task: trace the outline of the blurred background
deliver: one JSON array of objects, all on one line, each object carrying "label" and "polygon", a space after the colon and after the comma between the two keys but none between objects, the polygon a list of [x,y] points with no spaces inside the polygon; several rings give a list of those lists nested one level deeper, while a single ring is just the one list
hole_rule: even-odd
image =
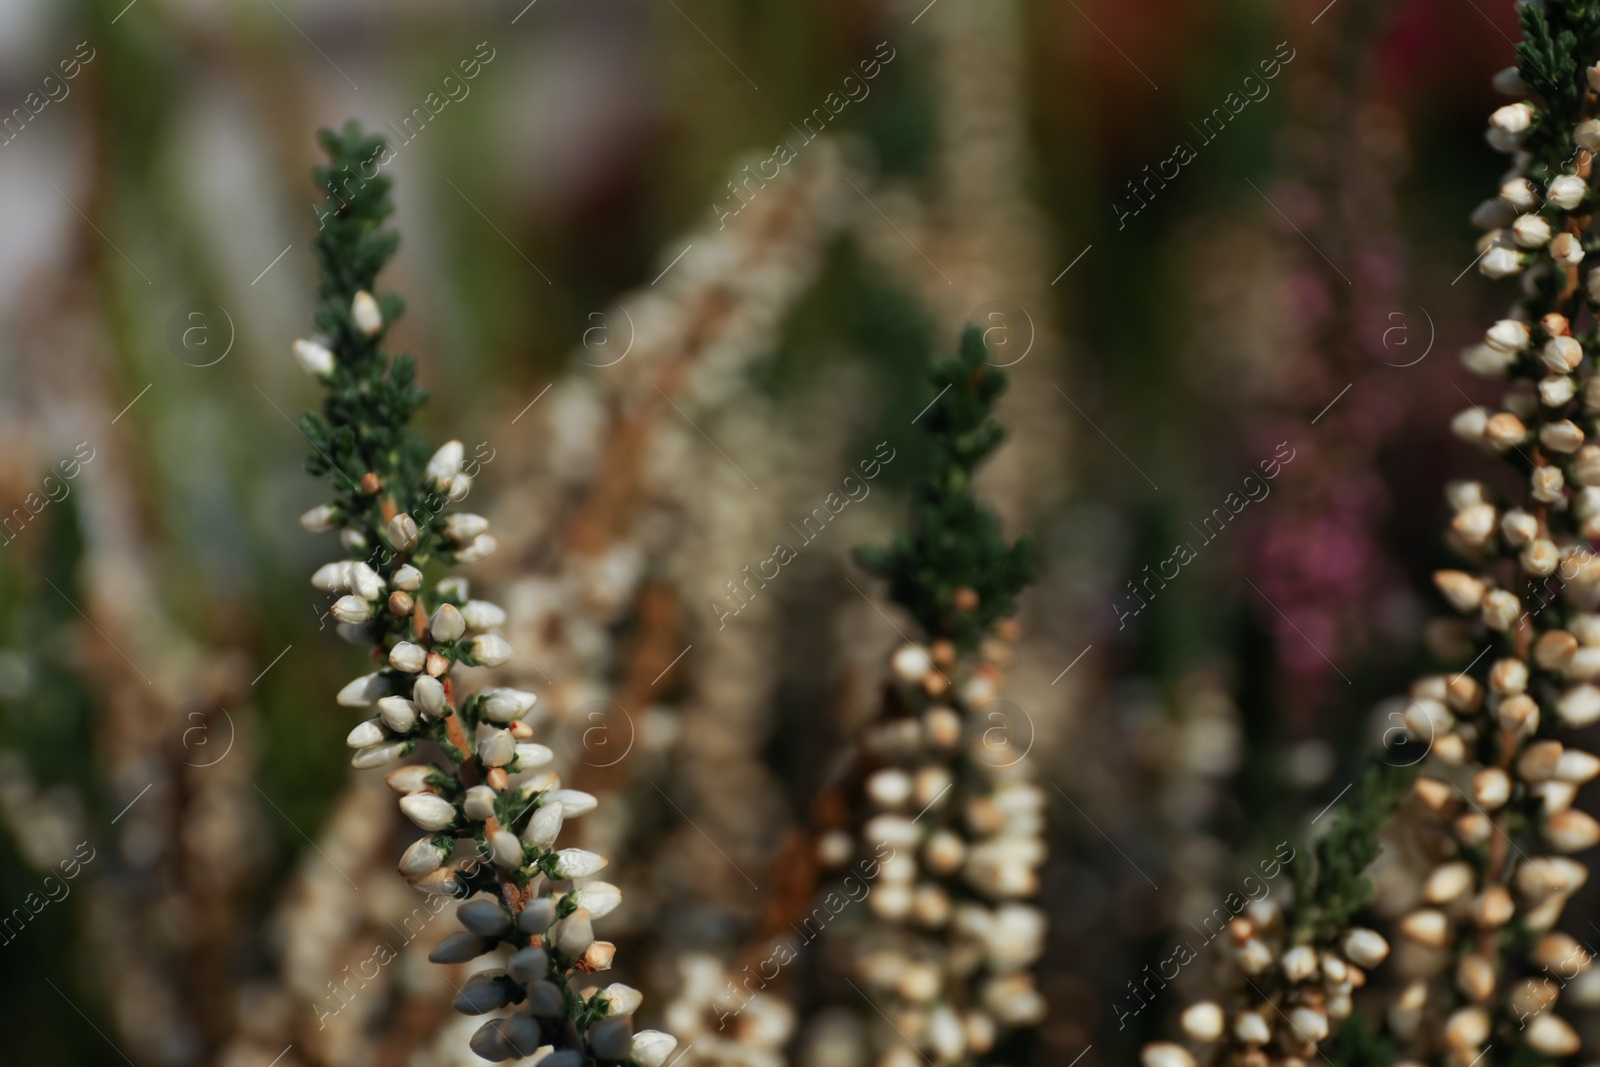
[{"label": "blurred background", "polygon": [[[697,992],[772,931],[794,849],[844,741],[873,711],[884,658],[906,626],[849,552],[893,535],[926,451],[913,420],[934,397],[924,372],[976,321],[1013,382],[1001,410],[1012,434],[981,486],[1011,532],[1035,537],[1042,578],[1026,598],[1008,722],[1053,802],[1043,893],[1051,944],[1038,970],[1049,1019],[1002,1050],[1007,1063],[1123,1063],[1170,1022],[1177,992],[1132,1013],[1126,987],[1284,840],[1300,840],[1393,723],[1383,702],[1421,665],[1459,658],[1457,635],[1424,624],[1447,479],[1495,473],[1447,434],[1448,415],[1481,396],[1455,359],[1505,301],[1473,271],[1471,209],[1496,189],[1502,164],[1480,135],[1517,28],[1510,2],[1299,2],[552,0],[458,3],[273,0],[3,0],[0,15],[0,826],[0,981],[9,1061],[178,1064],[465,1064],[442,970],[423,961],[446,927],[411,930],[416,900],[392,868],[407,834],[375,772],[351,773],[333,692],[363,667],[305,578],[338,550],[294,521],[321,498],[294,420],[321,398],[288,351],[311,328],[315,130],[353,118],[389,138],[402,250],[383,280],[410,308],[391,339],[420,362],[429,438],[460,437],[482,466],[472,507],[496,521],[502,552],[469,570],[475,591],[507,606],[516,656],[498,677],[540,692],[577,781],[615,796],[583,831],[610,853],[629,902],[612,920],[619,975],[647,992],[641,1015],[681,1034],[705,1023]],[[691,1059],[835,1064],[836,991],[810,960],[784,977],[800,1023],[749,1015],[742,1046],[723,1048],[713,1022]],[[888,456],[868,492],[753,597],[737,583],[863,461]]]}]

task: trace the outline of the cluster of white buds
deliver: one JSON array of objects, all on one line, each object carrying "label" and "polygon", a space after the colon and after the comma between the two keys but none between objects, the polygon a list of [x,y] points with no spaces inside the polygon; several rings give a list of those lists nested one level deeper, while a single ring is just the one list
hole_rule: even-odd
[{"label": "cluster of white buds", "polygon": [[1354,991],[1366,985],[1367,973],[1389,955],[1389,943],[1374,930],[1352,926],[1317,941],[1286,922],[1282,908],[1274,901],[1264,899],[1250,903],[1241,915],[1229,921],[1219,941],[1236,984],[1244,990],[1227,1006],[1215,999],[1191,1003],[1179,1017],[1186,1043],[1156,1042],[1143,1047],[1143,1067],[1193,1067],[1201,1061],[1245,1067],[1293,1067],[1313,1061],[1340,1021],[1352,1015]]},{"label": "cluster of white buds", "polygon": [[[334,390],[326,424],[309,421],[330,448],[318,450],[339,494],[334,502],[311,509],[300,520],[308,532],[337,529],[350,558],[317,569],[312,584],[337,598],[331,609],[342,638],[371,647],[378,669],[346,684],[336,696],[339,706],[372,711],[347,737],[355,769],[394,765],[425,743],[436,747],[443,760],[397,766],[385,776],[403,814],[424,832],[400,857],[400,873],[422,892],[467,900],[456,912],[464,931],[443,940],[429,957],[441,964],[463,964],[505,950],[503,966],[475,970],[460,988],[453,1006],[465,1016],[490,1015],[468,1041],[473,1052],[493,1062],[536,1056],[548,1067],[617,1063],[661,1067],[676,1044],[668,1034],[632,1028],[641,995],[629,986],[579,987],[583,977],[610,969],[615,946],[596,937],[594,925],[622,903],[619,889],[595,878],[608,860],[586,849],[556,847],[563,822],[595,810],[595,796],[564,787],[550,768],[555,753],[533,740],[538,697],[514,688],[488,688],[465,697],[455,689],[455,666],[499,666],[513,651],[498,631],[506,612],[490,602],[471,599],[464,579],[427,581],[429,566],[482,559],[496,548],[482,516],[442,513],[471,489],[463,445],[452,440],[421,464],[405,421],[421,397],[376,346],[386,326],[382,302],[363,288],[344,307],[330,299],[318,321],[335,326],[348,351],[331,339],[298,342],[294,356]],[[340,215],[319,239],[324,260],[362,255],[366,231]],[[370,146],[326,138],[353,157]],[[376,219],[388,206],[357,201]],[[355,462],[375,464],[357,477],[347,469]],[[457,848],[465,840],[476,845],[458,859]]]},{"label": "cluster of white buds", "polygon": [[[863,739],[863,750],[874,767],[864,780],[868,814],[856,842],[841,830],[825,834],[818,842],[819,861],[830,868],[862,856],[871,924],[851,931],[851,967],[871,1000],[896,1024],[879,1048],[882,1067],[919,1062],[957,1063],[988,1054],[1004,1031],[1038,1024],[1047,1008],[1029,969],[1044,950],[1047,919],[1029,900],[1039,889],[1038,870],[1046,859],[1044,793],[1028,779],[1025,757],[1030,731],[1023,711],[997,702],[1011,650],[1008,641],[991,637],[972,655],[959,656],[950,641],[902,645],[891,656],[891,706],[899,711],[876,724]],[[1011,636],[1013,623],[999,626]]]},{"label": "cluster of white buds", "polygon": [[[1455,435],[1500,455],[1524,474],[1526,490],[1505,501],[1476,481],[1453,483],[1446,492],[1453,511],[1446,539],[1467,567],[1438,571],[1433,578],[1446,603],[1463,617],[1445,625],[1469,664],[1458,673],[1425,677],[1414,683],[1401,715],[1408,736],[1429,749],[1413,794],[1437,828],[1419,904],[1398,922],[1404,938],[1453,961],[1438,977],[1412,980],[1388,1009],[1388,1027],[1423,1057],[1458,1066],[1476,1061],[1491,1047],[1523,1046],[1537,1058],[1566,1058],[1580,1050],[1579,1034],[1554,1011],[1563,989],[1591,966],[1588,951],[1556,928],[1567,901],[1589,878],[1585,864],[1568,857],[1600,844],[1600,822],[1574,806],[1579,788],[1600,773],[1600,759],[1557,735],[1600,720],[1600,562],[1588,543],[1600,535],[1600,447],[1593,443],[1600,396],[1589,334],[1574,322],[1600,295],[1600,270],[1580,285],[1579,265],[1593,248],[1591,170],[1600,142],[1600,119],[1553,114],[1542,103],[1517,102],[1491,115],[1490,143],[1516,157],[1497,198],[1481,205],[1473,220],[1491,231],[1480,244],[1480,270],[1492,277],[1521,274],[1524,298],[1462,357],[1476,374],[1511,381],[1498,406],[1465,409],[1451,423]],[[1572,144],[1526,148],[1531,131],[1551,132],[1560,125]],[[1527,95],[1529,87],[1511,70],[1495,80],[1504,92]],[[1599,64],[1585,71],[1576,99],[1600,86]]]}]

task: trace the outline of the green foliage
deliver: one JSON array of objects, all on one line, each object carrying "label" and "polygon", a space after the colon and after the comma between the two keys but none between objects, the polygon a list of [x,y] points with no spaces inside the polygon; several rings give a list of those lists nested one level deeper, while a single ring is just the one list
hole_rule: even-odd
[{"label": "green foliage", "polygon": [[[1032,546],[1026,537],[1007,545],[996,516],[979,502],[970,489],[974,469],[1004,439],[1004,431],[993,415],[993,404],[1006,388],[1006,376],[986,362],[987,352],[980,329],[970,326],[962,339],[959,357],[937,366],[930,378],[939,391],[931,407],[918,420],[933,442],[932,474],[913,488],[910,529],[886,548],[858,548],[856,558],[865,569],[889,582],[891,597],[914,615],[930,638],[947,638],[963,649],[970,648],[997,621],[1015,612],[1014,596],[1033,579]],[[962,611],[955,604],[957,590],[976,592],[977,607]]]},{"label": "green foliage", "polygon": [[[384,326],[375,337],[364,336],[351,321],[351,302],[359,291],[373,292],[377,275],[398,246],[398,235],[381,227],[393,210],[389,180],[378,168],[385,146],[381,138],[364,136],[354,121],[341,132],[322,130],[319,136],[330,162],[312,171],[325,196],[315,210],[320,228],[313,249],[321,273],[315,322],[336,359],[322,416],[303,414],[300,427],[318,453],[306,461],[311,474],[330,474],[341,519],[359,521],[375,532],[381,532],[380,498],[387,495],[401,511],[415,512],[421,493],[419,479],[429,453],[425,444],[408,426],[413,413],[426,402],[427,393],[415,384],[415,365],[408,355],[390,359],[381,345],[384,334],[405,309],[401,298],[392,294],[377,295]],[[368,472],[377,474],[383,484],[379,494],[361,492],[361,477]]]},{"label": "green foliage", "polygon": [[1410,790],[1420,768],[1420,759],[1409,766],[1395,766],[1380,760],[1371,762],[1328,832],[1312,846],[1313,859],[1309,866],[1298,858],[1289,863],[1295,883],[1296,942],[1307,936],[1321,944],[1337,935],[1372,898],[1375,889],[1364,873],[1381,850],[1378,831],[1393,815]]},{"label": "green foliage", "polygon": [[1516,46],[1519,75],[1544,100],[1538,127],[1530,132],[1524,145],[1535,157],[1535,176],[1544,181],[1560,172],[1561,161],[1572,153],[1571,128],[1580,120],[1588,88],[1587,69],[1600,45],[1600,4],[1593,0],[1549,0],[1544,4],[1522,4],[1519,16],[1525,39]]},{"label": "green foliage", "polygon": [[1394,1050],[1381,1032],[1373,1032],[1361,1012],[1354,1012],[1340,1027],[1331,1039],[1320,1050],[1327,1061],[1335,1067],[1390,1067],[1394,1059]]}]

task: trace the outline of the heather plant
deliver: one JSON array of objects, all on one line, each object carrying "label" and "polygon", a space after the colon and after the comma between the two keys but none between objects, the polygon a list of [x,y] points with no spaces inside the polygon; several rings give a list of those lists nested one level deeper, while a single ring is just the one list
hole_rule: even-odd
[{"label": "heather plant", "polygon": [[[424,832],[400,858],[400,872],[422,892],[465,900],[456,915],[464,929],[441,942],[429,958],[444,965],[505,953],[504,966],[476,969],[459,989],[454,1008],[465,1015],[492,1015],[471,1038],[471,1049],[490,1061],[526,1057],[544,1049],[548,1067],[601,1063],[662,1064],[676,1042],[663,1032],[633,1032],[632,1017],[642,997],[627,985],[579,988],[586,976],[609,969],[614,947],[596,938],[593,924],[621,903],[616,887],[593,879],[608,860],[587,850],[555,847],[562,823],[594,809],[594,796],[560,786],[551,749],[533,742],[536,696],[510,687],[462,692],[454,668],[503,665],[513,651],[497,630],[506,616],[497,605],[470,597],[466,580],[442,572],[486,557],[496,546],[485,518],[454,509],[469,494],[473,476],[459,440],[431,451],[409,422],[426,399],[410,357],[387,354],[383,337],[404,308],[399,296],[375,293],[377,275],[396,248],[397,236],[382,227],[390,212],[389,181],[373,165],[384,144],[353,125],[321,136],[330,161],[314,173],[326,197],[319,206],[315,253],[321,272],[316,336],[294,342],[294,357],[328,389],[321,415],[305,414],[300,427],[315,450],[307,469],[327,479],[333,498],[300,518],[308,532],[337,531],[346,558],[321,567],[312,578],[315,588],[338,597],[332,608],[341,638],[370,650],[377,668],[347,684],[336,696],[338,706],[370,712],[347,736],[355,769],[393,767],[386,776],[404,814]],[[421,748],[428,762],[400,763]]]}]

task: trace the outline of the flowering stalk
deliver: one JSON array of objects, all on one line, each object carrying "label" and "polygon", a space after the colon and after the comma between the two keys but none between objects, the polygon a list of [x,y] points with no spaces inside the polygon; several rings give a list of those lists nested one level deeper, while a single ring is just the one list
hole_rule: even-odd
[{"label": "flowering stalk", "polygon": [[1553,0],[1519,9],[1525,38],[1517,48],[1519,66],[1496,77],[1496,88],[1523,99],[1491,114],[1488,142],[1514,158],[1498,197],[1480,206],[1474,220],[1490,230],[1480,242],[1479,270],[1489,277],[1520,277],[1522,298],[1463,358],[1470,371],[1509,382],[1498,406],[1467,408],[1452,421],[1457,435],[1505,458],[1525,480],[1526,490],[1507,501],[1479,482],[1454,483],[1448,494],[1454,512],[1446,542],[1466,561],[1465,569],[1437,571],[1434,582],[1449,605],[1469,619],[1463,634],[1486,653],[1458,675],[1422,679],[1413,688],[1404,720],[1414,736],[1431,741],[1433,756],[1415,790],[1450,842],[1421,887],[1424,905],[1402,919],[1401,932],[1426,948],[1448,951],[1456,966],[1438,980],[1412,982],[1391,1012],[1391,1023],[1421,1056],[1466,1063],[1492,1045],[1509,1056],[1566,1057],[1579,1051],[1579,1035],[1553,1009],[1566,983],[1590,965],[1590,955],[1571,936],[1554,930],[1567,900],[1588,878],[1587,866],[1566,856],[1600,844],[1600,822],[1572,806],[1579,787],[1600,773],[1600,759],[1556,735],[1600,720],[1600,615],[1600,567],[1588,543],[1600,534],[1600,447],[1588,442],[1600,404],[1600,385],[1590,353],[1596,332],[1580,322],[1600,298],[1600,271],[1579,272],[1584,258],[1599,247],[1591,229],[1591,175],[1600,137],[1594,90],[1600,83],[1600,5],[1591,0]]},{"label": "flowering stalk", "polygon": [[[1417,772],[1403,755],[1394,763],[1373,763],[1325,835],[1314,845],[1311,862],[1300,861],[1296,851],[1275,856],[1293,873],[1294,899],[1288,906],[1264,897],[1249,904],[1222,929],[1206,928],[1225,952],[1211,996],[1186,1007],[1179,1020],[1186,1044],[1164,1041],[1145,1045],[1141,1058],[1144,1067],[1193,1067],[1198,1062],[1245,1067],[1302,1063],[1327,1052],[1331,1036],[1354,1013],[1354,991],[1366,984],[1368,972],[1386,959],[1390,946],[1379,933],[1351,922],[1373,897],[1373,885],[1363,874],[1378,854],[1377,830],[1395,813]],[[1177,962],[1186,963],[1195,958],[1191,951]]]},{"label": "flowering stalk", "polygon": [[[301,428],[316,451],[307,469],[328,476],[334,498],[301,516],[310,532],[337,529],[350,558],[323,566],[311,579],[318,589],[340,596],[332,608],[342,638],[371,648],[378,669],[347,684],[336,697],[339,706],[376,710],[347,737],[357,770],[388,766],[430,743],[444,763],[407,764],[387,774],[403,813],[426,832],[401,857],[400,872],[422,891],[470,900],[456,912],[465,930],[442,941],[429,958],[443,964],[465,963],[509,946],[505,969],[478,970],[462,986],[454,1006],[466,1016],[513,1009],[486,1022],[471,1038],[472,1050],[490,1061],[521,1058],[548,1046],[547,1067],[623,1062],[658,1067],[676,1043],[668,1034],[631,1029],[639,992],[618,983],[593,993],[576,988],[581,976],[610,968],[613,946],[595,938],[592,923],[618,907],[621,892],[607,883],[588,880],[608,863],[595,852],[554,846],[563,821],[594,809],[592,795],[560,787],[550,748],[531,742],[535,694],[495,687],[464,697],[455,690],[454,666],[500,666],[512,651],[496,629],[505,619],[499,606],[469,598],[464,579],[426,580],[427,569],[482,559],[496,547],[482,516],[446,511],[472,489],[462,444],[453,440],[431,454],[408,422],[425,398],[408,357],[388,357],[381,340],[404,306],[398,296],[372,294],[376,275],[396,247],[397,237],[380,227],[392,208],[387,177],[365,177],[365,166],[384,146],[352,124],[342,133],[322,132],[331,163],[314,171],[325,192],[315,249],[322,275],[317,337],[294,342],[295,359],[330,390],[321,416],[303,415]],[[457,842],[474,841],[473,857],[455,861]]]},{"label": "flowering stalk", "polygon": [[884,1033],[884,1063],[917,1062],[900,1037],[940,1064],[970,1062],[991,1052],[1003,1031],[1040,1022],[1046,1009],[1028,968],[1044,950],[1044,912],[1024,901],[1038,893],[1037,871],[1044,861],[1044,795],[1027,775],[1025,712],[997,703],[1016,628],[1009,619],[1017,592],[1033,577],[1028,540],[1006,543],[995,516],[971,494],[972,472],[1005,436],[991,411],[1007,380],[990,365],[980,331],[970,328],[957,358],[937,367],[931,379],[942,391],[922,420],[933,441],[933,473],[915,488],[911,529],[889,548],[858,553],[866,568],[889,580],[891,595],[917,618],[930,642],[903,645],[892,654],[885,715],[863,738],[867,818],[856,843],[839,831],[822,836],[818,859],[834,866],[856,854],[872,886],[866,901],[875,922],[850,935],[851,969],[873,1004],[896,1020],[899,1033]]}]

